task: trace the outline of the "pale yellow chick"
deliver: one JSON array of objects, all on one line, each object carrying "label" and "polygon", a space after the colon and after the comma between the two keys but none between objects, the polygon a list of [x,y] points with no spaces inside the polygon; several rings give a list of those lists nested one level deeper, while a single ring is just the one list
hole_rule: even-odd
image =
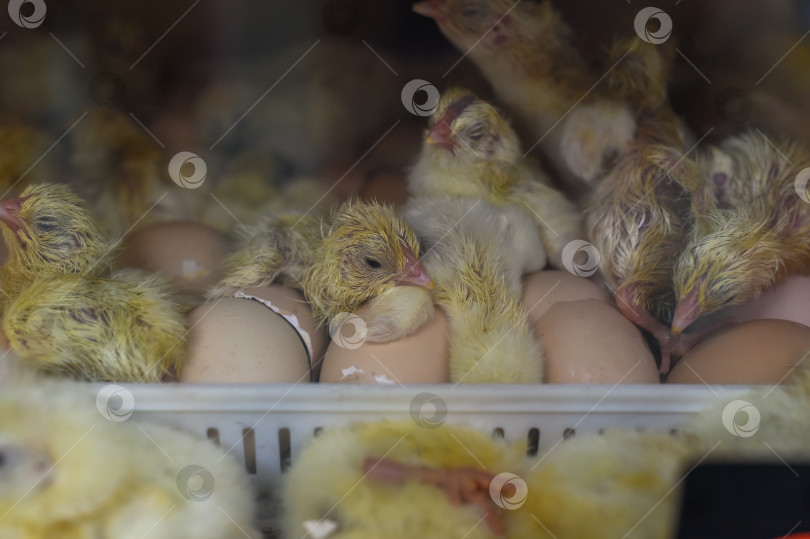
[{"label": "pale yellow chick", "polygon": [[129,416],[137,402],[129,390],[119,386],[98,386],[30,380],[16,385],[5,385],[0,393],[0,533],[4,539],[128,539],[174,539],[186,537],[205,539],[260,538],[252,523],[254,500],[244,469],[209,441],[170,427],[140,421]]},{"label": "pale yellow chick", "polygon": [[343,313],[350,313],[367,303],[370,308],[364,317],[372,342],[385,342],[395,340],[411,333],[433,316],[433,305],[428,291],[434,284],[419,259],[420,245],[414,233],[391,207],[373,203],[348,202],[332,213],[321,216],[307,214],[268,219],[262,224],[250,230],[247,245],[226,259],[226,275],[208,294],[209,298],[228,297],[241,290],[277,283],[302,291],[311,305],[316,319],[321,323],[327,323]]},{"label": "pale yellow chick", "polygon": [[288,475],[285,487],[287,533],[325,539],[443,537],[571,539],[594,538],[670,539],[674,534],[683,477],[699,462],[751,461],[781,464],[810,458],[810,376],[806,369],[797,373],[792,384],[718,397],[716,402],[682,422],[676,432],[615,427],[598,433],[579,434],[554,445],[536,457],[526,459],[524,443],[504,444],[483,432],[414,415],[413,421],[370,423],[326,430],[301,453]]},{"label": "pale yellow chick", "polygon": [[[503,258],[507,265],[508,282],[513,290],[520,290],[519,280],[522,275],[544,268],[547,256],[553,267],[563,269],[562,251],[569,242],[584,237],[582,214],[563,194],[548,185],[550,181],[532,162],[522,157],[519,140],[507,121],[496,108],[462,88],[445,91],[430,121],[429,131],[419,158],[409,176],[409,190],[412,196],[403,212],[418,234],[423,235],[433,227],[430,218],[421,208],[433,198],[455,199],[468,209],[474,203],[479,212],[493,212],[492,221],[501,221],[506,228],[498,243],[504,249]],[[442,204],[452,203],[445,199]]]},{"label": "pale yellow chick", "polygon": [[24,362],[45,372],[96,381],[159,382],[167,376],[179,373],[183,356],[185,325],[182,308],[173,301],[174,291],[159,277],[135,270],[127,270],[110,274],[111,256],[115,243],[108,240],[85,204],[66,185],[34,184],[25,190],[21,197],[0,202],[0,220],[4,239],[9,251],[8,259],[0,270],[0,283],[3,293],[0,303],[3,313],[2,328],[13,348]]}]

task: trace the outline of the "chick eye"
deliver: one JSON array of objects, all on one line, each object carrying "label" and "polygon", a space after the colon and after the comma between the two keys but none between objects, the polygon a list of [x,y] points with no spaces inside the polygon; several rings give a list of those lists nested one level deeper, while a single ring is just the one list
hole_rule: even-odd
[{"label": "chick eye", "polygon": [[466,8],[461,11],[461,17],[470,19],[475,18],[479,15],[479,11],[477,9],[473,8]]},{"label": "chick eye", "polygon": [[377,269],[381,268],[381,263],[378,261],[374,259],[370,258],[365,258],[365,262],[367,266],[373,269]]},{"label": "chick eye", "polygon": [[472,142],[478,142],[482,139],[483,135],[483,131],[476,131],[468,135],[468,139]]},{"label": "chick eye", "polygon": [[40,231],[48,232],[52,231],[56,228],[56,224],[54,222],[47,220],[43,220],[45,221],[40,221],[36,224]]}]

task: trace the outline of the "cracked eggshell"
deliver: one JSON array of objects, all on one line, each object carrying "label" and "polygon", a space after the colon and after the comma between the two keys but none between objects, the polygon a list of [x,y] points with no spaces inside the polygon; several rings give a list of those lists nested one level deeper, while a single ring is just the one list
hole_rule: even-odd
[{"label": "cracked eggshell", "polygon": [[683,356],[672,369],[666,381],[670,383],[704,384],[775,384],[787,379],[789,374],[810,352],[810,328],[798,323],[781,320],[755,320],[738,324],[708,337]]},{"label": "cracked eggshell", "polygon": [[421,326],[412,334],[402,339],[386,343],[354,342],[352,338],[356,329],[351,323],[346,322],[332,338],[324,358],[320,379],[320,383],[366,383],[388,385],[394,385],[414,383],[449,383],[449,325],[447,317],[440,308],[436,308],[433,318]]},{"label": "cracked eggshell", "polygon": [[613,305],[613,301],[608,293],[589,279],[573,275],[567,271],[547,270],[529,274],[523,277],[523,292],[522,303],[527,311],[530,324],[535,325],[548,309],[555,303],[593,299],[601,301],[609,305]]},{"label": "cracked eggshell", "polygon": [[137,268],[150,272],[161,272],[172,277],[181,292],[201,297],[207,289],[222,277],[221,263],[229,252],[229,246],[224,236],[214,229],[202,224],[189,222],[167,222],[150,225],[136,230],[126,237],[119,260],[120,266]]},{"label": "cracked eggshell", "polygon": [[[187,359],[180,377],[180,382],[213,383],[285,383],[308,382],[310,367],[305,348],[298,334],[288,321],[267,307],[256,301],[244,298],[225,298],[207,303],[196,309],[189,315],[189,332],[187,348]],[[268,301],[286,315],[294,314],[302,328],[309,333],[313,348],[313,358],[321,358],[327,342],[326,330],[317,327],[308,304],[299,292],[280,286],[274,285],[269,287],[245,290],[245,294]]]},{"label": "cracked eggshell", "polygon": [[545,351],[545,381],[549,383],[592,384],[659,384],[659,376],[655,360],[640,331],[615,308],[599,299],[587,299],[578,301],[555,302],[535,324],[535,332]]}]

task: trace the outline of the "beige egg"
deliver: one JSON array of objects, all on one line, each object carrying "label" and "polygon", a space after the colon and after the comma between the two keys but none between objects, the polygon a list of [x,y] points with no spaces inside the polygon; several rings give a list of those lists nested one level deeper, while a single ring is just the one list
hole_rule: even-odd
[{"label": "beige egg", "polygon": [[[190,330],[187,347],[187,359],[180,378],[180,382],[217,383],[293,383],[310,381],[310,364],[303,338],[290,322],[257,300],[244,298],[227,298],[207,303],[193,311],[189,317]],[[323,356],[328,337],[324,328],[317,328],[308,305],[300,293],[281,286],[271,286],[266,288],[245,290],[244,294],[268,301],[284,315],[294,315],[297,323],[309,336],[314,358]],[[317,372],[318,362],[314,361],[313,367]]]},{"label": "beige egg", "polygon": [[449,382],[449,325],[447,317],[440,308],[436,308],[433,318],[424,324],[412,334],[402,339],[387,343],[370,343],[358,338],[359,333],[355,324],[362,323],[359,317],[347,320],[334,335],[324,358],[320,379],[320,383],[370,383],[396,385],[414,383],[442,383]]},{"label": "beige egg", "polygon": [[709,337],[687,353],[676,363],[666,381],[670,383],[706,384],[775,384],[785,379],[793,368],[810,353],[810,328],[793,322],[778,320],[756,320],[738,324]]},{"label": "beige egg", "polygon": [[199,296],[203,294],[207,288],[219,280],[222,274],[221,263],[229,251],[228,243],[221,233],[203,224],[187,222],[169,222],[153,224],[137,230],[126,237],[118,263],[125,267],[134,267],[150,272],[162,272],[175,278],[177,286],[182,292]]},{"label": "beige egg", "polygon": [[545,370],[545,381],[549,383],[593,384],[659,384],[659,376],[654,358],[639,330],[613,307],[598,298],[554,303],[536,323],[535,331],[545,350],[546,359]]},{"label": "beige egg", "polygon": [[529,274],[523,277],[523,293],[522,302],[528,313],[530,324],[535,325],[538,321],[552,305],[558,302],[576,301],[588,299],[594,299],[613,305],[613,301],[608,293],[590,280],[573,275],[567,271],[547,270]]},{"label": "beige egg", "polygon": [[775,319],[791,321],[810,326],[810,309],[806,309],[810,302],[810,276],[800,276],[796,275],[788,277],[764,292],[755,299],[744,303],[723,309],[699,320],[694,324],[695,328],[715,324],[723,320],[732,319],[740,321],[767,319]]}]

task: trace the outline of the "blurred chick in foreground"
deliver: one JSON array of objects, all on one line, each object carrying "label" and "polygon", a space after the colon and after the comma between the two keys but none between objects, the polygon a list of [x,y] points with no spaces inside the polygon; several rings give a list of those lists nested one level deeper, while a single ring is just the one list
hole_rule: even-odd
[{"label": "blurred chick in foreground", "polygon": [[80,384],[37,381],[3,386],[0,398],[0,535],[8,539],[135,539],[143,537],[173,539],[184,537],[227,539],[238,537],[260,538],[252,524],[254,501],[247,478],[238,464],[210,442],[172,428],[131,419],[123,421],[108,408],[110,403],[93,389]]},{"label": "blurred chick in foreground", "polygon": [[179,372],[182,359],[185,329],[183,315],[179,306],[172,301],[172,292],[161,278],[131,269],[109,274],[110,255],[115,245],[106,239],[85,204],[66,185],[36,184],[26,189],[20,198],[0,201],[0,220],[4,239],[9,251],[8,261],[0,270],[0,286],[4,293],[2,301],[3,329],[13,348],[23,361],[46,372],[95,381],[159,382],[166,375]]},{"label": "blurred chick in foreground", "polygon": [[679,347],[687,345],[687,340],[672,335],[667,327],[674,304],[672,280],[674,261],[684,247],[688,212],[688,194],[683,186],[696,180],[694,171],[684,160],[684,133],[668,102],[666,84],[670,61],[657,47],[636,39],[616,44],[612,55],[624,58],[608,77],[608,85],[614,93],[635,107],[635,129],[632,140],[625,151],[614,157],[612,167],[602,171],[594,183],[585,212],[589,237],[601,256],[600,271],[615,296],[617,306],[628,319],[651,333],[661,345],[661,372],[669,372],[671,353],[682,353]]},{"label": "blurred chick in foreground", "polygon": [[422,235],[423,229],[431,227],[430,217],[427,211],[419,211],[421,206],[441,197],[440,205],[473,203],[483,211],[490,211],[494,222],[501,221],[509,230],[497,243],[504,249],[503,259],[507,264],[507,280],[512,290],[520,291],[521,275],[544,268],[547,254],[555,268],[563,268],[562,251],[567,242],[584,237],[581,213],[562,194],[547,185],[549,181],[542,172],[522,157],[518,137],[497,109],[465,90],[452,88],[444,93],[430,121],[430,128],[420,157],[409,176],[409,189],[412,196],[403,214],[417,233]]},{"label": "blurred chick in foreground", "polygon": [[694,224],[686,246],[675,264],[674,285],[677,303],[672,322],[672,332],[680,333],[700,317],[726,307],[753,299],[776,282],[789,274],[807,274],[810,270],[810,208],[806,175],[802,174],[810,165],[810,151],[794,142],[783,140],[769,141],[764,134],[749,132],[727,140],[699,157],[698,164],[701,182],[693,197]]},{"label": "blurred chick in foreground", "polygon": [[302,291],[311,305],[316,319],[322,323],[330,321],[342,313],[350,313],[369,302],[368,315],[364,317],[368,330],[367,339],[371,342],[387,342],[408,335],[432,317],[433,307],[429,292],[434,284],[419,260],[419,243],[414,233],[390,207],[374,203],[348,202],[333,213],[320,217],[308,214],[271,219],[249,231],[248,245],[225,261],[226,275],[209,293],[209,298],[231,296],[240,290],[278,283]]},{"label": "blurred chick in foreground", "polygon": [[505,0],[426,0],[413,5],[414,12],[434,19],[445,36],[476,63],[495,91],[497,98],[519,114],[535,141],[530,150],[539,145],[559,176],[581,188],[581,179],[589,179],[595,173],[594,164],[604,154],[622,149],[629,141],[633,132],[632,116],[625,107],[614,103],[603,103],[600,107],[600,120],[596,122],[575,122],[578,131],[588,133],[588,142],[579,141],[573,147],[570,140],[564,140],[564,124],[571,121],[569,114],[578,110],[587,111],[590,101],[599,99],[602,89],[596,86],[597,78],[571,43],[571,31],[549,1],[540,3]]},{"label": "blurred chick in foreground", "polygon": [[449,424],[425,426],[418,421],[370,423],[325,430],[302,452],[285,481],[285,532],[290,536],[310,535],[324,539],[358,538],[467,537],[476,539],[511,538],[579,539],[584,538],[613,539],[619,537],[658,539],[672,538],[683,476],[697,463],[745,459],[775,463],[810,458],[810,382],[806,372],[800,372],[792,385],[744,393],[742,398],[756,406],[761,415],[760,427],[754,436],[740,437],[725,425],[727,405],[740,394],[718,398],[716,402],[683,422],[676,433],[613,428],[600,433],[578,434],[529,459],[522,442],[508,444],[479,431]]}]

